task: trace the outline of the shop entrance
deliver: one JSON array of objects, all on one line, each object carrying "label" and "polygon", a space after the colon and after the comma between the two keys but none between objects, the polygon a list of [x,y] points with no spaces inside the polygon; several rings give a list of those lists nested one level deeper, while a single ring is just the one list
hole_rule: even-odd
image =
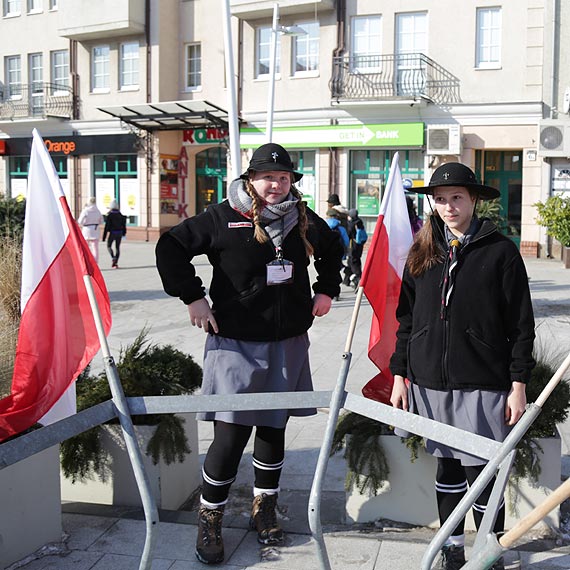
[{"label": "shop entrance", "polygon": [[522,197],[522,151],[477,151],[476,160],[477,171],[483,171],[482,182],[499,190],[501,194],[499,199],[500,205],[500,213],[504,220],[500,228],[501,232],[508,236],[520,248]]},{"label": "shop entrance", "polygon": [[202,151],[196,155],[196,213],[198,214],[204,211],[211,204],[215,204],[219,203],[226,197],[225,193],[227,177],[227,153],[225,148],[221,147],[215,147]]}]

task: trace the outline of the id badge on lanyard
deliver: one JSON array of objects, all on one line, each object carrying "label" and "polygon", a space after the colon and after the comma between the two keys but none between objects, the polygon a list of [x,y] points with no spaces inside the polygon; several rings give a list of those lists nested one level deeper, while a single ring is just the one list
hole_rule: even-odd
[{"label": "id badge on lanyard", "polygon": [[290,261],[283,258],[283,253],[281,248],[276,248],[276,254],[277,258],[266,265],[267,285],[278,285],[289,284],[293,282],[293,276],[294,264]]}]

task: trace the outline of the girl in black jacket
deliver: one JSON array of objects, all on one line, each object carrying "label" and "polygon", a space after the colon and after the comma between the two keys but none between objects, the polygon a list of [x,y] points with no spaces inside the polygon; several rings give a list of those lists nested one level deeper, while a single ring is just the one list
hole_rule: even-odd
[{"label": "girl in black jacket", "polygon": [[[435,170],[428,187],[412,189],[433,196],[436,210],[418,233],[409,253],[403,277],[397,316],[399,323],[396,347],[389,366],[395,378],[391,399],[392,405],[501,442],[524,412],[526,404],[525,387],[533,367],[534,320],[526,271],[517,247],[487,219],[479,220],[475,214],[476,200],[498,198],[498,190],[477,183],[473,171],[460,163],[447,163]],[[438,460],[436,488],[440,522],[444,523],[483,468],[485,460],[429,440],[426,447]],[[455,570],[464,566],[464,525],[462,521],[444,546],[438,569]],[[492,488],[493,480],[474,504],[473,512],[476,525],[480,525]],[[499,511],[494,531],[500,534],[504,529],[504,504]],[[501,559],[492,567],[496,570],[503,570]]]},{"label": "girl in black jacket", "polygon": [[[211,206],[203,213],[184,221],[161,237],[156,248],[157,264],[166,292],[181,299],[188,307],[191,323],[208,332],[205,350],[202,394],[225,394],[269,392],[312,391],[308,353],[309,341],[307,333],[315,316],[324,316],[330,310],[331,300],[339,294],[343,248],[338,237],[320,217],[306,207],[294,185],[303,176],[294,170],[289,154],[283,147],[269,142],[254,152],[247,172],[230,184],[227,201]],[[277,523],[275,510],[284,455],[285,426],[290,415],[304,416],[315,414],[315,409],[233,411],[198,414],[199,419],[214,421],[214,439],[205,458],[196,556],[203,563],[220,563],[224,557],[221,527],[223,511],[245,447],[255,426],[253,461],[255,481],[251,523],[263,545],[283,542],[283,532]],[[205,253],[214,269],[209,291],[212,307],[206,299],[204,288],[191,263],[192,257]],[[312,291],[307,268],[312,255],[318,275]]]}]

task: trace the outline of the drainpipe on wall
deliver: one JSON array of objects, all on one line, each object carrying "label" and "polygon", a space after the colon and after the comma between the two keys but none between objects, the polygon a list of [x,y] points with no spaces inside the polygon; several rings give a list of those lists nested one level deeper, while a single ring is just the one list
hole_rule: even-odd
[{"label": "drainpipe on wall", "polygon": [[[151,200],[152,176],[153,138],[152,132],[145,132],[146,143],[145,147],[146,181],[146,236],[145,241],[149,241],[152,213]],[[151,22],[150,18],[151,12],[151,0],[145,0],[145,31],[146,53],[146,99],[147,103],[151,102],[152,89],[151,44],[151,37],[150,28]]]},{"label": "drainpipe on wall", "polygon": [[[333,70],[335,58],[341,56],[345,51],[346,8],[346,4],[345,0],[338,0],[336,4],[337,32],[337,44],[333,52]],[[338,194],[339,170],[338,166],[339,162],[338,158],[339,156],[338,148],[329,148],[329,174],[328,178],[329,194],[335,193]],[[332,119],[331,125],[337,124],[336,119]]]}]

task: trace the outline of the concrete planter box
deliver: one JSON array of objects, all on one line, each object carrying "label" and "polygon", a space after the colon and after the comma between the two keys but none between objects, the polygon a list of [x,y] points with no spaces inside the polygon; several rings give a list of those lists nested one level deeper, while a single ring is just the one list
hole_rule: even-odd
[{"label": "concrete planter box", "polygon": [[[119,425],[104,426],[103,442],[110,454],[109,474],[104,481],[96,475],[84,482],[73,483],[62,475],[61,480],[61,497],[63,501],[74,502],[83,502],[122,506],[143,506]],[[180,414],[185,420],[185,430],[192,453],[188,454],[183,463],[173,463],[167,466],[162,460],[155,466],[149,456],[144,456],[144,464],[158,508],[169,510],[176,510],[182,505],[201,483],[201,474],[199,460],[197,425],[195,414]],[[156,426],[135,426],[135,430],[140,447],[144,454],[148,443],[154,432]]]},{"label": "concrete planter box", "polygon": [[15,562],[24,558],[48,543],[62,541],[62,524],[59,467],[59,445],[56,445],[0,471],[0,501],[2,514],[0,518],[0,567],[4,568]]},{"label": "concrete planter box", "polygon": [[[436,459],[421,449],[418,458],[413,464],[410,460],[410,452],[396,435],[379,436],[390,470],[389,480],[376,496],[359,494],[357,490],[347,493],[347,520],[355,522],[370,522],[380,518],[424,526],[439,527],[434,480],[436,472]],[[561,441],[558,437],[538,440],[543,452],[540,458],[542,472],[537,486],[532,486],[526,479],[511,488],[514,494],[516,513],[510,512],[510,489],[506,489],[505,498],[507,505],[505,529],[511,529],[518,521],[546,498],[561,483]],[[549,514],[539,526],[559,527],[560,510],[558,508]],[[471,513],[466,517],[466,530],[476,530]]]}]

